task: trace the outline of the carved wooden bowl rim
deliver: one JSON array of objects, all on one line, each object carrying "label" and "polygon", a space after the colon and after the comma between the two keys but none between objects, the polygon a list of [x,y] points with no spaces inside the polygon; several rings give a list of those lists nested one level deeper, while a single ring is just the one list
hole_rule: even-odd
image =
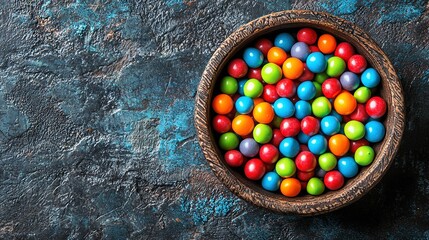
[{"label": "carved wooden bowl rim", "polygon": [[[326,13],[304,10],[289,10],[265,15],[242,26],[230,35],[220,46],[211,57],[202,75],[198,88],[195,101],[194,119],[200,146],[211,168],[217,177],[235,194],[241,198],[258,206],[285,213],[294,213],[302,215],[314,215],[329,212],[345,206],[359,199],[377,184],[390,166],[398,149],[403,132],[405,115],[403,93],[401,85],[393,66],[386,55],[369,35],[352,23],[338,17]],[[238,172],[226,165],[212,133],[211,124],[212,114],[210,109],[212,96],[216,82],[228,61],[246,45],[260,36],[284,29],[299,27],[310,27],[330,33],[339,38],[350,42],[360,54],[364,55],[368,61],[379,73],[382,79],[380,91],[381,96],[386,100],[388,107],[387,115],[385,119],[386,133],[384,140],[376,145],[376,157],[370,166],[362,168],[356,177],[348,180],[342,189],[335,191],[330,191],[319,196],[305,196],[293,198],[288,198],[278,193],[272,193],[264,190],[257,183],[247,180]]]}]

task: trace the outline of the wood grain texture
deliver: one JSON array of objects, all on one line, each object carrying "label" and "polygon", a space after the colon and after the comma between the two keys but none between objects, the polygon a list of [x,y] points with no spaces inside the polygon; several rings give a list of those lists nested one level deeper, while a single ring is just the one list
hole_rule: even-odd
[{"label": "wood grain texture", "polygon": [[[194,118],[200,145],[206,158],[214,173],[231,191],[240,197],[259,206],[280,212],[304,215],[314,215],[329,212],[345,206],[359,199],[379,182],[392,163],[399,146],[403,132],[405,116],[403,91],[396,73],[391,63],[386,55],[368,34],[350,22],[326,13],[302,10],[279,12],[264,16],[242,26],[225,40],[212,56],[203,72],[196,96]],[[216,82],[227,62],[248,43],[263,35],[282,30],[309,26],[332,34],[353,44],[359,53],[365,56],[369,62],[380,74],[382,81],[380,93],[388,104],[387,116],[385,120],[386,132],[384,140],[375,147],[377,154],[375,160],[370,166],[362,168],[358,176],[348,181],[344,187],[337,191],[331,191],[318,197],[308,196],[289,198],[276,194],[266,192],[256,184],[243,178],[240,174],[226,166],[220,151],[213,136],[210,125],[211,120],[210,104]]]}]

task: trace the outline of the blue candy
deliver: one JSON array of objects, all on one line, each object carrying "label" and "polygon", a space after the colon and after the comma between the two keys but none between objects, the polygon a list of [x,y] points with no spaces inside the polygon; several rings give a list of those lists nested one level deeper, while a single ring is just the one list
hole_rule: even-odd
[{"label": "blue candy", "polygon": [[281,154],[286,157],[291,158],[295,157],[298,153],[300,149],[300,146],[298,142],[295,138],[289,137],[286,138],[281,141],[281,142],[279,146],[279,150]]},{"label": "blue candy", "polygon": [[235,103],[235,107],[238,113],[243,114],[247,114],[251,112],[253,108],[254,103],[252,98],[246,96],[242,96],[238,98]]},{"label": "blue candy", "polygon": [[280,98],[276,100],[273,105],[274,111],[277,116],[283,118],[287,118],[293,116],[295,112],[295,108],[293,103],[287,98]]},{"label": "blue candy", "polygon": [[377,87],[381,80],[380,76],[377,71],[373,68],[368,68],[362,73],[361,77],[361,81],[363,85],[369,88],[372,88]]},{"label": "blue candy", "polygon": [[375,120],[371,120],[365,124],[365,137],[368,141],[373,143],[380,142],[384,137],[385,133],[385,129],[384,125],[380,122]]},{"label": "blue candy", "polygon": [[282,179],[281,178],[275,171],[266,173],[262,179],[262,186],[265,190],[274,192],[278,190]]},{"label": "blue candy", "polygon": [[338,169],[343,176],[347,178],[351,178],[357,175],[359,167],[358,166],[358,165],[352,157],[343,157],[338,160]]},{"label": "blue candy", "polygon": [[325,137],[319,134],[312,136],[308,141],[308,147],[311,153],[318,155],[322,154],[326,151],[328,144],[327,146],[327,141]]},{"label": "blue candy", "polygon": [[295,42],[295,40],[291,34],[287,33],[282,33],[277,35],[274,41],[274,45],[281,48],[287,52],[291,52],[290,51],[292,47]]},{"label": "blue candy", "polygon": [[323,117],[320,123],[322,132],[326,135],[330,136],[335,134],[339,132],[340,130],[341,125],[339,119],[338,121],[337,117],[330,115]]},{"label": "blue candy", "polygon": [[248,79],[244,79],[240,80],[238,84],[239,84],[238,91],[239,94],[243,96],[244,94],[244,86]]},{"label": "blue candy", "polygon": [[306,60],[306,65],[309,70],[314,73],[321,73],[325,71],[327,67],[327,60],[326,60],[324,55],[320,52],[312,52],[314,53],[310,53]]},{"label": "blue candy", "polygon": [[243,59],[250,68],[255,68],[259,67],[263,63],[264,57],[261,51],[255,48],[246,48],[244,51],[243,55]]},{"label": "blue candy", "polygon": [[312,113],[312,109],[310,103],[307,103],[309,102],[302,100],[300,100],[295,103],[295,117],[300,120],[309,115]]},{"label": "blue candy", "polygon": [[297,89],[297,94],[300,99],[305,100],[310,100],[315,97],[316,93],[316,88],[312,82],[313,81],[305,81],[300,84]]},{"label": "blue candy", "polygon": [[297,136],[298,141],[303,144],[307,144],[310,138],[311,137],[305,134],[301,131],[300,131]]}]

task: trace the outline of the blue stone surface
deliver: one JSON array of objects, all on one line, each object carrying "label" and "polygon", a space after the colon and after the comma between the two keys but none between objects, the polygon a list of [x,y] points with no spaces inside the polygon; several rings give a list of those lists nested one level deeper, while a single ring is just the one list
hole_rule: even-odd
[{"label": "blue stone surface", "polygon": [[[429,150],[426,146],[429,141],[429,93],[429,6],[425,0],[412,1],[296,0],[251,1],[167,0],[162,1],[136,0],[91,1],[87,0],[54,1],[50,0],[24,1],[3,1],[0,7],[0,221],[0,239],[227,239],[231,238],[256,239],[429,239],[429,233]],[[308,9],[328,12],[354,22],[368,32],[391,59],[401,79],[405,94],[407,121],[403,141],[393,165],[378,185],[360,200],[341,210],[315,217],[302,217],[275,213],[257,207],[238,198],[222,185],[210,169],[199,147],[192,120],[195,92],[205,64],[222,41],[239,26],[265,14],[286,9]]]}]

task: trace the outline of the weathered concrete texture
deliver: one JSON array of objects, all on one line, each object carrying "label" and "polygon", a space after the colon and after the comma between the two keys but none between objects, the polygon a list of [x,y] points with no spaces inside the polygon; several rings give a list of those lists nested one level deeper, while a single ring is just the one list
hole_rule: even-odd
[{"label": "weathered concrete texture", "polygon": [[[429,6],[427,1],[308,1],[194,0],[134,1],[116,0],[14,1],[0,0],[0,238],[59,239],[103,239],[214,238],[246,238],[259,239],[279,237],[296,238],[358,239],[381,238],[429,238],[429,171],[428,158],[429,86]],[[403,143],[394,165],[379,185],[360,201],[342,210],[316,217],[304,218],[273,213],[246,203],[233,195],[215,178],[199,149],[192,120],[194,94],[204,66],[216,48],[234,29],[253,19],[271,12],[286,9],[310,9],[330,12],[354,22],[370,33],[391,58],[401,78],[405,92],[408,119]]]}]

